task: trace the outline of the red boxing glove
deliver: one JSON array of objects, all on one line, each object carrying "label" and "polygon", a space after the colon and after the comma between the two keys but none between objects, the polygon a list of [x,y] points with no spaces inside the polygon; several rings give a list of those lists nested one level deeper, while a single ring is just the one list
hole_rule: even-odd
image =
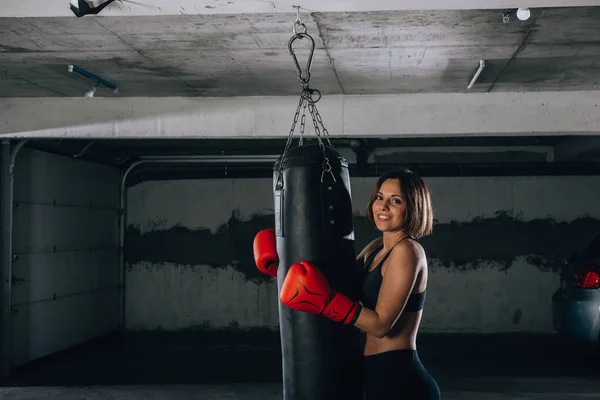
[{"label": "red boxing glove", "polygon": [[279,264],[279,260],[277,252],[275,232],[273,229],[265,229],[258,232],[254,239],[253,246],[254,258],[256,266],[262,272],[276,278],[277,276],[277,269]]},{"label": "red boxing glove", "polygon": [[320,314],[336,322],[340,322],[346,324],[354,324],[362,308],[360,304],[339,293],[331,288],[322,272],[314,265],[303,260],[301,263],[292,265],[287,274],[281,287],[280,298],[283,304],[295,310],[318,315]]}]

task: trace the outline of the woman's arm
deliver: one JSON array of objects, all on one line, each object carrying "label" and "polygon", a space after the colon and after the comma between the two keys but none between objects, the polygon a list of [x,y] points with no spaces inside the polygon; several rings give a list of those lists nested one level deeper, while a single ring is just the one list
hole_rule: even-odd
[{"label": "woman's arm", "polygon": [[334,321],[346,324],[352,324],[363,331],[381,338],[387,335],[391,328],[402,312],[416,280],[416,274],[418,259],[417,251],[413,245],[407,244],[402,244],[393,248],[388,257],[386,269],[379,294],[376,310],[371,310],[364,307],[357,301],[349,298],[331,287],[324,275],[316,265],[306,261],[294,264],[289,269],[280,290],[280,301],[287,306],[296,310],[324,316]]},{"label": "woman's arm", "polygon": [[417,250],[409,241],[393,248],[386,262],[386,268],[379,294],[375,311],[363,307],[357,320],[354,325],[363,331],[373,335],[379,338],[385,337],[389,332],[394,324],[400,316],[403,310],[417,278],[417,268],[419,257]]}]

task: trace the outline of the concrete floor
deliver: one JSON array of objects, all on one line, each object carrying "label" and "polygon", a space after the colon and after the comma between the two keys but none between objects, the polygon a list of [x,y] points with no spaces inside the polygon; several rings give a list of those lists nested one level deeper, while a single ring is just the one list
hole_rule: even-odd
[{"label": "concrete floor", "polygon": [[[0,399],[98,400],[113,399],[136,400],[145,399],[270,400],[281,399],[281,357],[278,334],[259,332],[239,334],[187,332],[174,334],[158,333],[113,335],[45,358],[15,370],[10,378],[0,382]],[[419,342],[420,359],[439,383],[444,399],[520,399],[600,399],[600,360],[583,347],[566,343],[556,335],[421,335]]]}]

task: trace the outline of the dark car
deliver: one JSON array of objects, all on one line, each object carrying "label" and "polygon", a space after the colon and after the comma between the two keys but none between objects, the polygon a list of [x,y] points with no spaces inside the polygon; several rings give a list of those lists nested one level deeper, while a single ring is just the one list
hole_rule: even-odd
[{"label": "dark car", "polygon": [[565,265],[561,274],[561,286],[552,297],[553,326],[556,330],[575,340],[593,345],[597,351],[600,338],[600,233],[580,253],[574,253]]}]

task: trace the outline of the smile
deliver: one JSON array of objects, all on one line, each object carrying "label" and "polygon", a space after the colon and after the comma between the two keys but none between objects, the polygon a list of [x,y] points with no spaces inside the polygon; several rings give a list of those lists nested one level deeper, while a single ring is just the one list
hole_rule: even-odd
[{"label": "smile", "polygon": [[378,215],[378,219],[381,220],[389,220],[390,218],[390,216],[382,215]]}]

